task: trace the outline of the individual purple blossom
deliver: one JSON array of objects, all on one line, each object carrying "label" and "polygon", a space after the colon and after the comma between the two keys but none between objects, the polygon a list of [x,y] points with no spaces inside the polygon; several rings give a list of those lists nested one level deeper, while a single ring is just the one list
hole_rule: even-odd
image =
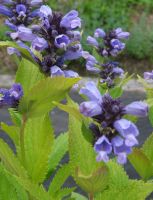
[{"label": "individual purple blossom", "polygon": [[130,33],[129,32],[125,32],[121,29],[123,28],[118,28],[114,30],[115,34],[118,39],[128,39],[130,35]]},{"label": "individual purple blossom", "polygon": [[17,107],[18,104],[23,95],[23,90],[21,85],[16,83],[12,85],[11,89],[0,88],[0,107],[6,106],[13,107]]},{"label": "individual purple blossom", "polygon": [[47,48],[48,48],[48,44],[46,40],[44,38],[36,37],[32,42],[32,44],[31,45],[34,50],[38,51],[42,51]]},{"label": "individual purple blossom", "polygon": [[[139,135],[139,131],[136,125],[132,122],[126,119],[124,119],[124,115],[129,114],[140,117],[146,117],[148,112],[148,107],[146,103],[140,102],[134,102],[126,106],[123,105],[119,99],[113,99],[109,94],[101,95],[94,82],[88,82],[85,87],[80,90],[80,94],[85,96],[90,100],[80,103],[80,112],[84,115],[88,117],[92,117],[96,123],[93,122],[90,126],[94,136],[94,148],[97,153],[97,161],[101,161],[107,162],[109,159],[109,153],[113,153],[117,158],[118,163],[125,164],[127,160],[127,155],[132,152],[132,148],[138,144],[137,136]],[[133,106],[137,104],[137,106]]]},{"label": "individual purple blossom", "polygon": [[144,79],[148,80],[152,80],[153,78],[153,71],[149,72],[144,72]]}]

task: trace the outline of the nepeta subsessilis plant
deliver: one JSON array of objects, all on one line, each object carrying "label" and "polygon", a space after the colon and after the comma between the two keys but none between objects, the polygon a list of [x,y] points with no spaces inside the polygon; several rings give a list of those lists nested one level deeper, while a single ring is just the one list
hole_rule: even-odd
[{"label": "nepeta subsessilis plant", "polygon": [[[139,77],[147,89],[147,102],[141,101],[134,102],[128,105],[124,105],[119,98],[123,92],[123,85],[129,80],[118,62],[111,58],[117,56],[125,47],[123,40],[129,38],[129,33],[118,28],[106,33],[101,29],[96,29],[94,36],[87,39],[88,44],[95,48],[92,55],[83,48],[81,42],[82,37],[81,24],[82,20],[76,10],[72,10],[66,14],[54,11],[40,0],[1,0],[0,13],[7,17],[5,24],[10,28],[10,32],[6,34],[11,38],[13,42],[4,41],[0,42],[0,46],[7,46],[9,54],[15,54],[20,57],[18,69],[16,75],[15,82],[10,89],[4,88],[0,88],[0,108],[8,109],[11,119],[11,126],[1,122],[1,129],[8,135],[12,142],[11,148],[3,139],[0,139],[0,199],[5,200],[60,200],[65,199],[70,200],[86,200],[88,195],[89,200],[109,200],[113,198],[115,200],[136,200],[145,199],[153,190],[153,185],[152,180],[146,181],[153,176],[152,152],[153,140],[152,134],[142,148],[135,148],[139,143],[139,131],[135,123],[138,117],[145,117],[149,114],[150,120],[152,124],[152,103],[153,95],[152,88],[143,80]],[[69,96],[69,92],[72,88],[80,79],[78,73],[65,69],[71,60],[71,65],[82,56],[86,61],[86,70],[99,74],[98,84],[89,81],[84,88],[78,84],[79,92],[83,97],[88,98],[79,105],[72,100]],[[66,133],[62,133],[58,136],[55,135],[49,114],[56,106],[69,113],[69,128]],[[120,164],[126,164],[128,158],[136,170],[145,181],[129,179],[123,168]],[[77,187],[72,187],[68,188],[63,185],[69,176],[73,177],[76,183],[86,194],[85,196],[74,192]],[[64,165],[61,161],[66,152],[69,154],[69,159]],[[146,73],[145,78],[152,78],[152,73]],[[66,104],[60,103],[64,99],[68,99]],[[103,59],[98,60],[97,54]],[[60,128],[61,124],[58,120],[58,125]]]}]

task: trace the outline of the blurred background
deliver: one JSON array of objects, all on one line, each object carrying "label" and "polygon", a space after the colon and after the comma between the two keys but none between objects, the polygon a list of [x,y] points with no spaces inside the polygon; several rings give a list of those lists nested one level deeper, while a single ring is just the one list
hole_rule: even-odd
[{"label": "blurred background", "polygon": [[[153,69],[153,0],[91,0],[50,0],[46,1],[51,7],[51,8],[65,13],[72,9],[77,9],[79,12],[82,19],[83,25],[84,36],[83,37],[83,45],[85,49],[89,49],[86,45],[86,37],[93,34],[94,30],[99,27],[100,27],[106,30],[109,30],[113,28],[122,27],[125,31],[129,31],[131,33],[131,37],[127,42],[127,46],[124,52],[117,59],[123,63],[123,67],[130,73],[134,73],[135,72],[141,74],[145,71]],[[0,48],[0,74],[14,73],[16,66],[15,61],[6,54],[6,49]],[[5,35],[6,28],[3,24],[4,19],[0,17],[0,40],[9,40]],[[81,62],[76,65],[78,70],[84,75],[86,75],[84,68],[84,63]]]}]

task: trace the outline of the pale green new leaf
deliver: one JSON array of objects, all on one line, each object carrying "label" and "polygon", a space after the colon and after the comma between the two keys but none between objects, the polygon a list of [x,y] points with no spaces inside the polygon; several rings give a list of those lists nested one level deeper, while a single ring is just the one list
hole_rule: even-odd
[{"label": "pale green new leaf", "polygon": [[77,193],[73,192],[71,196],[73,198],[76,200],[87,200],[87,198]]},{"label": "pale green new leaf", "polygon": [[40,71],[39,66],[33,63],[26,59],[22,58],[22,59],[18,68],[16,75],[16,82],[21,84],[23,88],[24,92],[24,95],[26,95],[29,90],[39,81],[45,78],[45,75],[41,72]]},{"label": "pale green new leaf", "polygon": [[81,79],[77,78],[69,78],[59,77],[55,77],[53,78],[48,78],[44,80],[42,80],[33,87],[28,93],[28,94],[23,97],[19,105],[19,110],[21,114],[25,114],[28,118],[31,117],[35,117],[40,116],[45,113],[49,111],[56,106],[51,102],[54,101],[61,101],[66,95],[70,90],[74,84],[78,82]]},{"label": "pale green new leaf", "polygon": [[49,187],[49,193],[52,197],[56,197],[57,196],[57,192],[59,196],[60,190],[61,188],[67,179],[70,175],[71,173],[70,166],[71,165],[67,164],[65,165],[64,165],[58,170],[51,183]]},{"label": "pale green new leaf", "polygon": [[12,140],[17,147],[19,143],[19,127],[13,126],[9,126],[6,124],[2,122],[1,125],[1,129],[6,133],[7,133]]},{"label": "pale green new leaf", "polygon": [[23,167],[18,159],[7,144],[1,139],[0,140],[0,158],[4,164],[7,170],[8,170],[12,173],[19,176],[26,177],[27,177],[27,175],[24,168]]},{"label": "pale green new leaf", "polygon": [[38,183],[42,183],[48,171],[48,166],[49,168],[48,162],[49,156],[51,152],[51,149],[53,145],[54,138],[53,129],[52,130],[49,114],[46,115],[41,117],[30,119],[27,121],[24,132],[25,144],[26,169],[27,169],[29,175],[33,182]]},{"label": "pale green new leaf", "polygon": [[58,200],[60,200],[64,198],[65,197],[70,196],[72,192],[77,188],[73,187],[71,188],[63,188],[55,195],[57,195],[56,198]]},{"label": "pale green new leaf", "polygon": [[51,173],[55,170],[56,170],[56,169],[59,164],[61,160],[68,150],[68,133],[64,133],[64,134],[61,133],[54,141],[53,147],[50,155],[49,156],[49,166],[48,175],[49,177]]}]

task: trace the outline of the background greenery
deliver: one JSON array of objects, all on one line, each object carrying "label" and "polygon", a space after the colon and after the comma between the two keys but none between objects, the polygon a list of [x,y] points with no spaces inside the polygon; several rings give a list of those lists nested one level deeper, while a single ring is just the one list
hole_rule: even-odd
[{"label": "background greenery", "polygon": [[[127,48],[124,54],[119,57],[130,72],[141,72],[145,70],[151,69],[153,64],[153,4],[153,0],[91,0],[49,0],[45,2],[47,2],[52,8],[60,11],[64,13],[72,9],[77,9],[79,12],[82,19],[83,25],[84,34],[83,43],[85,48],[88,48],[85,42],[87,35],[92,34],[95,28],[101,27],[107,30],[118,27],[122,27],[126,30],[131,31],[131,36],[127,44]],[[0,40],[6,40],[7,38],[5,35],[6,28],[1,23],[0,28]],[[4,65],[11,66],[9,65],[15,66],[8,58],[6,62],[5,58],[4,60],[0,61],[0,71],[2,71]],[[4,73],[7,68],[5,67]],[[1,54],[4,55],[3,51]]]}]

